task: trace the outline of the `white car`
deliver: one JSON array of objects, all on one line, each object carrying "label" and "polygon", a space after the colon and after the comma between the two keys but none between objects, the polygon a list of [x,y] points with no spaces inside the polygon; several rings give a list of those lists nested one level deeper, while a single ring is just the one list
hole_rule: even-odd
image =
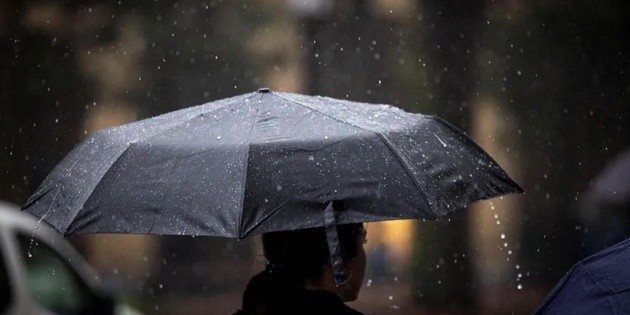
[{"label": "white car", "polygon": [[0,314],[22,315],[39,314],[66,314],[70,315],[97,314],[116,314],[120,312],[113,299],[103,291],[98,275],[94,271],[66,240],[55,230],[44,222],[40,222],[28,213],[21,212],[17,206],[0,201]]}]

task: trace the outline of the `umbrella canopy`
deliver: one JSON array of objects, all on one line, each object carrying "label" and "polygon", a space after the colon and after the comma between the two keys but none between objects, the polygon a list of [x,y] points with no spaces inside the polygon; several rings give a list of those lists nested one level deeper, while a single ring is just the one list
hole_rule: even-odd
[{"label": "umbrella canopy", "polygon": [[[61,161],[25,204],[24,209],[40,217],[66,235],[81,233],[141,233],[165,235],[204,235],[242,238],[253,234],[338,224],[411,218],[436,218],[476,201],[522,190],[490,157],[464,134],[439,118],[406,112],[388,105],[371,105],[329,98],[275,92],[260,88],[259,91],[192,107],[98,132],[86,139]],[[333,201],[337,201],[333,215],[325,216]]]},{"label": "umbrella canopy", "polygon": [[566,274],[549,294],[541,306],[534,314],[630,314],[630,238],[579,262]]}]

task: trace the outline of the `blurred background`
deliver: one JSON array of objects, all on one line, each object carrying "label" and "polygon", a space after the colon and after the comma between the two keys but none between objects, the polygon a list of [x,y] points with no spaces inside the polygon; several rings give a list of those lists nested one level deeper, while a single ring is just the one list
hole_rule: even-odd
[{"label": "blurred background", "polygon": [[[629,1],[412,0],[162,1],[33,1],[2,0],[0,8],[0,199],[21,205],[56,164],[81,140],[96,130],[266,87],[276,90],[391,104],[410,111],[439,115],[465,131],[512,175],[527,193],[475,204],[438,222],[400,221],[368,224],[368,275],[361,295],[351,306],[371,314],[530,314],[551,288],[576,261],[628,236],[628,210],[586,201],[592,182],[610,161],[630,146],[630,39],[628,35]],[[73,236],[70,240],[103,277],[105,284],[120,293],[126,302],[146,314],[228,314],[240,307],[240,296],[249,278],[265,266],[258,238],[241,241],[199,237],[163,237],[132,235]]]}]

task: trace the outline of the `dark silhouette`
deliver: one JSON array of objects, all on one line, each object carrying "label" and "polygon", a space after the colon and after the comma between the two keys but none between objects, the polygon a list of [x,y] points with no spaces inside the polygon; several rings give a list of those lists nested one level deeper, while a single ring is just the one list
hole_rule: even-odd
[{"label": "dark silhouette", "polygon": [[342,257],[347,277],[347,285],[337,285],[334,279],[326,236],[323,228],[318,228],[267,233],[262,236],[264,255],[268,262],[266,269],[253,277],[250,281],[243,295],[242,310],[237,311],[236,315],[263,314],[362,314],[342,303],[357,299],[364,278],[366,257],[363,245],[366,239],[364,225],[359,223],[337,226]]}]

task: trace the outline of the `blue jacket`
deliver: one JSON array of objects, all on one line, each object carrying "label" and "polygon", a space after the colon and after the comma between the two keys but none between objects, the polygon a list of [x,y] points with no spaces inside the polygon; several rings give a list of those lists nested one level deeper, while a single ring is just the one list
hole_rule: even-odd
[{"label": "blue jacket", "polygon": [[630,238],[628,238],[577,263],[560,281],[549,294],[543,303],[534,314],[630,314]]}]

